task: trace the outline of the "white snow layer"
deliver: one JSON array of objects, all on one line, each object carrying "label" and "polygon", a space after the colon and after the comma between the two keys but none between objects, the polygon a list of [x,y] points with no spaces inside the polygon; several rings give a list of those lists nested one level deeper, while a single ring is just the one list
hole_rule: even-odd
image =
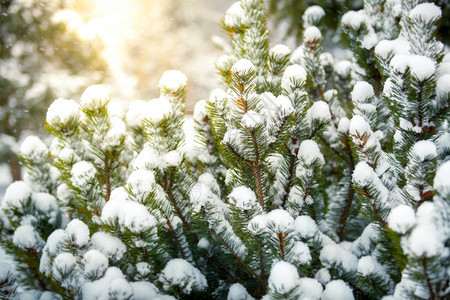
[{"label": "white snow layer", "polygon": [[108,103],[110,99],[110,95],[108,90],[102,85],[93,85],[88,87],[82,95],[80,101],[81,99],[81,106],[85,108],[86,109],[91,110],[104,106]]},{"label": "white snow layer", "polygon": [[296,231],[302,238],[307,239],[314,237],[318,231],[318,229],[317,225],[313,219],[311,217],[307,216],[298,216],[295,220],[294,226]]},{"label": "white snow layer", "polygon": [[118,299],[130,299],[133,295],[133,291],[130,285],[126,280],[121,270],[116,267],[109,267],[106,271],[104,276],[100,279],[92,282],[88,281],[82,285],[82,289],[83,299],[88,300],[109,299],[109,295],[114,293]]},{"label": "white snow layer", "polygon": [[422,162],[425,158],[429,157],[433,158],[437,156],[437,149],[435,143],[431,141],[425,140],[424,141],[420,141],[414,144],[412,151],[412,153],[418,157]]},{"label": "white snow layer", "polygon": [[404,234],[415,225],[416,220],[415,219],[415,212],[410,206],[406,205],[399,205],[391,210],[387,220],[389,227],[397,233]]},{"label": "white snow layer", "polygon": [[26,158],[28,158],[36,160],[41,160],[45,158],[48,152],[48,148],[44,142],[38,137],[33,135],[31,135],[26,138],[22,143],[20,149],[20,154]]},{"label": "white snow layer", "polygon": [[246,19],[245,12],[241,5],[241,1],[236,1],[226,12],[224,19],[224,24],[229,27],[234,27],[247,24],[246,23]]},{"label": "white snow layer", "polygon": [[361,27],[363,23],[364,24],[367,17],[364,12],[362,10],[358,11],[349,11],[343,15],[341,22],[344,26],[348,26],[357,29]]},{"label": "white snow layer", "polygon": [[390,67],[400,73],[404,73],[409,66],[411,74],[415,77],[420,81],[424,81],[424,80],[428,79],[435,73],[436,69],[435,63],[429,58],[425,56],[415,55],[408,55],[398,54],[393,57],[390,63]]},{"label": "white snow layer", "polygon": [[450,92],[450,74],[444,74],[444,75],[438,78],[436,85],[436,93],[439,97],[443,98],[447,96]]},{"label": "white snow layer", "polygon": [[155,123],[159,122],[166,118],[167,118],[171,115],[173,111],[172,106],[168,99],[166,97],[162,96],[161,97],[153,99],[149,101],[148,101],[146,110],[144,118]]},{"label": "white snow layer", "polygon": [[250,296],[245,288],[245,287],[238,283],[236,283],[230,286],[227,298],[227,300],[254,300],[254,298]]},{"label": "white snow layer", "polygon": [[264,124],[264,119],[265,121],[264,115],[261,114],[253,110],[248,110],[244,115],[242,118],[241,123],[244,127],[250,128],[254,128],[256,127]]},{"label": "white snow layer", "polygon": [[446,161],[448,162],[443,163],[438,169],[435,176],[433,186],[435,190],[439,192],[439,194],[443,197],[447,197],[445,196],[450,195],[450,161]]},{"label": "white snow layer", "polygon": [[227,97],[227,95],[225,91],[219,88],[215,88],[210,94],[210,95],[209,99],[211,103],[215,105],[219,103],[222,103]]},{"label": "white snow layer", "polygon": [[134,233],[140,233],[156,227],[156,220],[154,216],[150,214],[145,206],[139,203],[127,199],[127,193],[121,188],[116,188],[111,194],[111,199],[104,205],[101,216],[101,220],[108,223],[113,223],[116,219],[119,224]]},{"label": "white snow layer", "polygon": [[153,171],[140,169],[141,170],[136,170],[132,172],[129,176],[127,180],[127,183],[133,192],[134,193],[139,196],[150,192],[154,189],[155,181],[155,177]]},{"label": "white snow layer", "polygon": [[97,250],[93,249],[88,251],[83,255],[83,259],[82,262],[84,266],[84,271],[89,277],[93,276],[94,278],[98,278],[102,276],[108,267],[108,258],[101,252]]},{"label": "white snow layer", "polygon": [[187,86],[187,77],[181,72],[177,70],[169,70],[164,72],[159,81],[159,88],[162,89],[164,88],[169,90],[175,92]]},{"label": "white snow layer", "polygon": [[298,152],[298,158],[299,158],[304,161],[305,164],[309,166],[310,164],[311,166],[314,161],[318,161],[323,164],[325,161],[323,156],[316,142],[312,140],[304,140],[300,145]]},{"label": "white snow layer", "polygon": [[342,280],[333,280],[326,284],[324,292],[323,292],[321,300],[353,300],[354,298],[352,291],[352,289]]},{"label": "white snow layer", "polygon": [[305,42],[310,43],[317,41],[319,41],[322,37],[320,30],[316,27],[314,26],[310,26],[304,30],[303,37]]},{"label": "white snow layer", "polygon": [[302,299],[319,300],[321,297],[323,289],[322,285],[315,279],[311,278],[301,278],[299,281],[299,287],[300,299]]},{"label": "white snow layer", "polygon": [[320,101],[313,102],[315,103],[308,109],[306,116],[306,117],[310,123],[314,120],[324,121],[328,121],[331,120],[331,115],[328,104],[325,102],[320,100]]},{"label": "white snow layer", "polygon": [[414,7],[409,13],[409,17],[412,19],[420,19],[426,22],[429,22],[434,21],[440,18],[441,18],[442,14],[441,8],[437,6],[433,3],[423,3]]},{"label": "white snow layer", "polygon": [[63,125],[68,123],[69,121],[76,122],[80,119],[80,110],[79,106],[75,101],[66,99],[59,98],[52,103],[49,107],[47,111],[46,118],[47,123],[52,126],[59,125]]},{"label": "white snow layer", "polygon": [[255,193],[249,188],[245,186],[240,186],[233,189],[233,190],[228,196],[230,203],[236,207],[241,210],[247,210],[251,209],[255,207],[255,205],[258,205],[257,199]]},{"label": "white snow layer", "polygon": [[240,76],[249,72],[255,71],[255,68],[251,61],[250,61],[246,59],[240,59],[232,66],[231,71],[239,75]]},{"label": "white snow layer", "polygon": [[90,238],[90,234],[88,226],[80,220],[78,219],[74,219],[67,225],[66,230],[69,235],[70,239],[75,246],[79,247],[84,247],[88,243]]},{"label": "white snow layer", "polygon": [[291,93],[292,91],[292,86],[295,86],[295,83],[303,84],[306,80],[307,76],[306,70],[301,66],[297,64],[295,64],[287,67],[284,72],[281,83],[281,85],[287,92]]},{"label": "white snow layer", "polygon": [[352,101],[358,103],[363,103],[368,101],[365,101],[369,98],[374,96],[374,90],[372,86],[372,85],[367,82],[363,81],[358,81],[355,85],[352,92],[351,93]]},{"label": "white snow layer", "polygon": [[313,25],[314,24],[316,24],[325,16],[325,12],[322,7],[321,7],[317,5],[312,5],[314,6],[309,6],[305,11],[303,17],[302,17],[305,24],[305,27],[309,27]]},{"label": "white snow layer", "polygon": [[71,171],[71,176],[72,174],[71,180],[74,185],[77,186],[81,187],[94,178],[97,172],[94,165],[90,162],[84,161],[80,161],[73,165]]},{"label": "white snow layer", "polygon": [[378,43],[375,47],[375,52],[377,56],[385,60],[387,59],[389,54],[391,53],[394,55],[406,55],[410,54],[410,44],[407,39],[401,38],[397,38],[399,39],[391,40],[383,40]]},{"label": "white snow layer", "polygon": [[278,261],[272,265],[268,281],[269,289],[278,292],[282,294],[287,293],[295,289],[299,284],[300,279],[297,270],[295,266],[287,262],[283,261]]},{"label": "white snow layer", "polygon": [[18,247],[25,250],[28,249],[39,248],[40,244],[43,242],[33,226],[26,224],[27,225],[22,225],[18,227],[17,228],[14,232],[13,239],[13,244]]},{"label": "white snow layer", "polygon": [[342,268],[345,272],[349,273],[356,272],[358,264],[358,260],[356,256],[352,253],[343,247],[339,245],[335,244],[329,244],[324,246],[320,254],[320,259],[322,263],[325,267],[330,268],[336,265]]},{"label": "white snow layer", "polygon": [[31,187],[23,181],[15,181],[9,185],[5,192],[2,203],[2,208],[13,207],[19,208],[23,206],[23,205],[28,199],[31,195],[32,191]]},{"label": "white snow layer", "polygon": [[278,44],[269,49],[269,54],[275,56],[288,56],[291,52],[289,48],[285,45],[281,44]]},{"label": "white snow layer", "polygon": [[97,250],[101,252],[105,255],[110,259],[114,261],[119,261],[123,256],[126,251],[126,247],[124,243],[120,239],[109,234],[104,232],[100,232],[100,231],[93,234],[91,238],[91,242],[92,248]]},{"label": "white snow layer", "polygon": [[190,294],[193,289],[198,290],[204,290],[207,286],[207,282],[205,277],[198,269],[191,265],[188,261],[178,258],[170,260],[162,271],[159,277],[159,281],[163,282],[163,288],[167,290],[175,286],[180,288],[184,292],[182,293]]}]

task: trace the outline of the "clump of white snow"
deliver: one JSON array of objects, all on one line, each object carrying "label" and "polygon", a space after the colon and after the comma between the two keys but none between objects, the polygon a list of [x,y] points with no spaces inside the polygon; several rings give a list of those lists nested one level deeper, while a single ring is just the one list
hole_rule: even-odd
[{"label": "clump of white snow", "polygon": [[128,229],[132,232],[138,234],[148,230],[153,229],[156,225],[156,219],[147,209],[145,205],[126,199],[126,192],[124,193],[122,188],[118,188],[111,193],[111,198],[105,205],[102,210],[101,219],[104,222],[112,224],[117,220],[121,226]]},{"label": "clump of white snow", "polygon": [[127,124],[131,127],[137,127],[142,126],[142,122],[144,119],[147,111],[147,107],[148,103],[146,101],[142,100],[135,100],[129,104],[128,111],[126,114],[126,118],[125,119]]},{"label": "clump of white snow", "polygon": [[311,217],[307,216],[298,216],[295,220],[294,226],[296,231],[302,238],[307,239],[314,237],[318,231],[318,229],[317,225],[313,219]]},{"label": "clump of white snow", "polygon": [[159,277],[159,281],[163,284],[163,288],[167,290],[174,287],[180,288],[182,292],[186,294],[190,294],[194,290],[204,290],[207,286],[207,282],[205,277],[198,269],[191,265],[188,261],[181,259],[172,259],[167,263],[165,267],[162,271]]},{"label": "clump of white snow", "polygon": [[233,189],[233,190],[228,196],[230,203],[240,210],[248,210],[253,208],[258,204],[256,196],[254,192],[249,188],[245,186],[240,186]]},{"label": "clump of white snow", "polygon": [[353,295],[352,290],[348,285],[348,284],[341,280],[334,280],[327,283],[327,284],[321,298],[323,300],[354,300],[354,296]]},{"label": "clump of white snow", "polygon": [[91,110],[104,106],[108,103],[110,99],[110,95],[108,90],[102,85],[93,85],[88,87],[82,95],[81,98],[81,106],[86,109]]},{"label": "clump of white snow", "polygon": [[5,192],[2,203],[2,208],[13,207],[19,208],[24,205],[31,195],[32,191],[31,187],[27,183],[23,181],[15,181],[9,185]]},{"label": "clump of white snow", "polygon": [[48,152],[48,148],[44,142],[38,137],[33,135],[31,135],[26,138],[22,143],[20,149],[20,154],[26,158],[32,159],[35,160],[41,160],[46,157],[46,156]]},{"label": "clump of white snow", "polygon": [[328,268],[336,267],[341,268],[347,273],[352,273],[356,272],[358,264],[358,260],[356,256],[346,249],[339,245],[335,244],[329,244],[324,246],[320,254],[320,259],[323,265]]},{"label": "clump of white snow", "polygon": [[227,298],[227,300],[254,300],[254,298],[249,294],[248,293],[244,286],[238,283],[236,283],[230,286]]},{"label": "clump of white snow", "polygon": [[377,56],[385,60],[386,60],[391,52],[394,55],[406,55],[410,54],[410,44],[407,39],[401,38],[397,38],[399,39],[391,40],[383,40],[378,43],[375,47],[375,52]]},{"label": "clump of white snow", "polygon": [[308,109],[306,117],[309,120],[310,124],[313,120],[323,121],[322,122],[331,120],[331,115],[328,104],[326,102],[319,100],[321,101],[317,101]]},{"label": "clump of white snow", "polygon": [[130,175],[127,180],[127,183],[130,187],[133,192],[134,193],[138,195],[142,195],[149,192],[153,190],[155,182],[155,177],[153,172],[149,170],[134,170]]},{"label": "clump of white snow", "polygon": [[350,124],[350,120],[348,118],[344,117],[339,121],[338,126],[338,132],[345,134],[347,134],[349,132]]},{"label": "clump of white snow", "polygon": [[66,99],[59,98],[52,103],[49,107],[46,116],[46,120],[49,125],[54,126],[60,125],[64,125],[70,122],[74,122],[75,123],[79,120],[80,116],[80,112],[79,105],[75,101]]},{"label": "clump of white snow", "polygon": [[372,86],[368,82],[362,81],[358,81],[355,85],[351,94],[352,100],[352,101],[360,103],[367,102],[366,100],[369,98],[374,96],[374,90]]},{"label": "clump of white snow", "polygon": [[97,172],[94,165],[90,162],[84,161],[80,161],[72,166],[71,175],[72,175],[71,180],[74,185],[80,187],[84,185],[91,180],[95,178]]},{"label": "clump of white snow", "polygon": [[436,71],[436,66],[434,62],[429,58],[425,56],[415,55],[408,55],[398,54],[393,57],[390,63],[390,67],[400,73],[404,73],[409,66],[410,72],[412,76],[416,77],[419,81],[423,81],[429,79]]},{"label": "clump of white snow", "polygon": [[423,81],[429,78],[435,73],[436,69],[435,63],[429,58],[425,56],[421,56],[415,55],[411,57],[409,63],[410,71],[412,75],[416,77],[421,81]]},{"label": "clump of white snow", "polygon": [[450,74],[444,74],[444,75],[438,78],[436,85],[436,93],[439,97],[443,98],[449,94],[450,92]]},{"label": "clump of white snow", "polygon": [[37,232],[36,232],[34,227],[26,224],[27,225],[22,225],[18,227],[17,228],[14,232],[13,239],[13,244],[18,247],[25,250],[28,249],[40,248],[42,246],[40,246],[43,242],[41,238]]},{"label": "clump of white snow", "polygon": [[290,55],[291,52],[289,48],[285,45],[281,44],[278,44],[274,46],[269,50],[269,54],[275,56],[286,56]]},{"label": "clump of white snow", "polygon": [[227,97],[227,95],[225,91],[221,89],[217,88],[210,93],[210,95],[209,99],[212,104],[217,105],[218,103],[222,103]]},{"label": "clump of white snow", "polygon": [[150,100],[147,104],[147,109],[144,118],[152,122],[157,123],[170,116],[173,112],[172,106],[168,99],[165,97],[161,96],[161,97]]},{"label": "clump of white snow", "polygon": [[84,247],[89,242],[90,236],[89,228],[88,227],[85,223],[78,219],[73,219],[67,226],[66,230],[69,235],[71,242],[78,247]]},{"label": "clump of white snow", "polygon": [[314,25],[320,22],[321,19],[325,16],[325,12],[322,7],[321,7],[317,5],[312,5],[314,6],[309,6],[305,11],[302,17],[303,19],[305,29],[306,28]]},{"label": "clump of white snow", "polygon": [[92,248],[98,250],[104,254],[110,259],[114,261],[120,261],[125,253],[126,251],[126,247],[124,243],[120,239],[109,234],[104,232],[99,231],[93,234],[91,238],[91,242]]},{"label": "clump of white snow", "polygon": [[412,19],[419,19],[428,22],[434,21],[440,18],[441,18],[442,14],[441,8],[437,6],[433,3],[421,3],[413,8],[409,13],[409,17]]},{"label": "clump of white snow", "polygon": [[240,59],[232,66],[231,71],[239,76],[241,76],[250,72],[256,71],[255,70],[255,68],[252,62],[246,59]]},{"label": "clump of white snow", "polygon": [[307,165],[312,165],[314,161],[318,161],[323,164],[325,161],[323,156],[316,142],[312,140],[304,140],[300,145],[298,152],[298,157]]},{"label": "clump of white snow", "polygon": [[237,1],[227,10],[224,19],[224,24],[229,27],[236,27],[247,24],[247,17],[245,16],[245,12],[241,5],[241,1]]},{"label": "clump of white snow", "polygon": [[323,285],[325,286],[331,280],[331,276],[329,272],[326,268],[322,268],[316,273],[315,278],[316,279]]},{"label": "clump of white snow", "polygon": [[320,30],[316,27],[315,26],[311,26],[307,28],[306,28],[303,34],[304,41],[307,43],[313,43],[319,41],[322,37]]},{"label": "clump of white snow", "polygon": [[343,15],[341,22],[344,26],[352,27],[352,28],[356,30],[358,29],[364,24],[367,17],[364,12],[362,10],[358,11],[349,11]]},{"label": "clump of white snow", "polygon": [[84,272],[88,278],[93,278],[97,279],[101,277],[104,273],[108,267],[108,258],[104,254],[97,250],[93,249],[86,252],[83,256],[82,264],[84,265]]},{"label": "clump of white snow", "polygon": [[444,197],[447,195],[450,195],[450,161],[446,161],[448,162],[443,163],[438,169],[435,176],[433,186],[436,191],[438,191],[441,196]]},{"label": "clump of white snow", "polygon": [[306,70],[301,66],[297,64],[295,64],[287,67],[284,72],[281,83],[281,85],[284,89],[290,93],[291,91],[292,93],[292,86],[294,86],[297,84],[302,84],[306,81],[307,75]]},{"label": "clump of white snow", "polygon": [[425,158],[429,157],[433,158],[437,156],[437,149],[435,143],[431,141],[427,140],[423,140],[418,142],[414,144],[412,151],[413,154],[423,161]]},{"label": "clump of white snow", "polygon": [[263,124],[265,119],[263,115],[253,110],[248,110],[244,115],[242,118],[241,123],[244,127],[250,128],[254,128]]},{"label": "clump of white snow", "polygon": [[271,269],[270,274],[268,281],[269,289],[273,291],[277,291],[279,293],[283,294],[288,293],[298,288],[299,283],[300,279],[297,270],[295,266],[287,262],[283,261],[279,261],[274,263]]},{"label": "clump of white snow", "polygon": [[160,78],[158,87],[161,89],[167,89],[173,92],[176,92],[181,89],[186,87],[187,83],[187,77],[181,72],[177,70],[169,70],[164,72],[161,78]]},{"label": "clump of white snow", "polygon": [[416,220],[415,219],[415,212],[410,206],[406,205],[400,205],[392,209],[387,220],[389,227],[397,233],[404,234],[415,225]]},{"label": "clump of white snow", "polygon": [[315,279],[311,278],[308,278],[304,277],[306,278],[301,278],[299,281],[299,285],[300,299],[304,299],[319,300],[321,297],[323,289],[322,285]]}]

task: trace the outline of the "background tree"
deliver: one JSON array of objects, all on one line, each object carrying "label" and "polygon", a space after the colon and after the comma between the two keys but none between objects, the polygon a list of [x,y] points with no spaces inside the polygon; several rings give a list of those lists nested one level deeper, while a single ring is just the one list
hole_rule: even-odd
[{"label": "background tree", "polygon": [[68,21],[74,18],[76,14],[65,10],[65,1],[52,1],[0,0],[0,7],[0,138],[0,151],[2,159],[1,163],[8,162],[13,180],[21,179],[21,169],[17,155],[18,148],[17,144],[20,140],[24,131],[39,131],[41,121],[49,101],[57,97],[70,97],[80,93],[82,89],[93,82],[101,81],[105,76],[106,66],[100,54],[101,45],[99,40],[84,41]]}]

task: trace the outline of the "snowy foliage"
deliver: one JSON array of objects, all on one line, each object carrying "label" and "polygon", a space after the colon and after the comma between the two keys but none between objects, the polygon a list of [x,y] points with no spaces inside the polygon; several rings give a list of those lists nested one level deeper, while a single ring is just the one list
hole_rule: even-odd
[{"label": "snowy foliage", "polygon": [[[314,6],[305,11],[303,41],[293,52],[285,45],[270,46],[263,1],[241,0],[232,5],[222,22],[232,41],[232,50],[215,64],[227,89],[212,89],[209,99],[197,102],[192,121],[194,134],[184,132],[185,113],[184,106],[187,78],[180,71],[164,72],[159,83],[159,98],[133,101],[126,112],[114,108],[104,87],[95,85],[86,90],[79,101],[58,99],[48,108],[47,127],[54,139],[49,146],[35,136],[28,137],[19,149],[28,171],[25,179],[9,185],[1,204],[2,245],[6,245],[17,262],[19,279],[43,299],[52,297],[46,290],[64,297],[91,299],[343,299],[444,299],[448,297],[449,267],[450,158],[448,56],[436,36],[437,25],[442,16],[440,9],[433,4],[410,1],[365,1],[363,10],[346,12],[340,23],[351,45],[349,60],[343,60],[333,51],[323,52],[322,44],[328,37],[319,23],[326,17],[324,9]],[[15,292],[15,272],[0,272],[0,282]]]}]

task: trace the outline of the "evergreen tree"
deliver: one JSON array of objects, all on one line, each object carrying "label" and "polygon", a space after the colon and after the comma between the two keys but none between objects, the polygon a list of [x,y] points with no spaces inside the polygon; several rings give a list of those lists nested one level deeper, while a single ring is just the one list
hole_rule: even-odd
[{"label": "evergreen tree", "polygon": [[450,90],[448,67],[449,55],[436,37],[441,11],[435,4],[404,1],[395,13],[390,12],[391,2],[366,1],[363,10],[344,14],[342,26],[350,41],[354,60],[335,62],[331,54],[324,52],[322,31],[305,17],[303,43],[293,51],[282,45],[269,46],[263,0],[240,0],[228,10],[222,24],[231,37],[233,51],[218,60],[217,67],[227,89],[213,89],[209,98],[196,105],[194,116],[197,145],[192,149],[187,147],[183,130],[186,77],[178,71],[166,71],[161,78],[159,99],[132,102],[127,113],[113,110],[106,89],[97,85],[89,87],[81,97],[80,104],[72,100],[58,99],[48,109],[46,122],[54,140],[49,148],[35,136],[27,137],[20,150],[27,167],[27,177],[9,186],[1,205],[2,243],[18,264],[18,272],[0,272],[0,292],[8,296],[16,292],[15,281],[34,289],[34,295],[42,298],[207,299],[446,299],[449,295],[450,132],[448,127]]}]

